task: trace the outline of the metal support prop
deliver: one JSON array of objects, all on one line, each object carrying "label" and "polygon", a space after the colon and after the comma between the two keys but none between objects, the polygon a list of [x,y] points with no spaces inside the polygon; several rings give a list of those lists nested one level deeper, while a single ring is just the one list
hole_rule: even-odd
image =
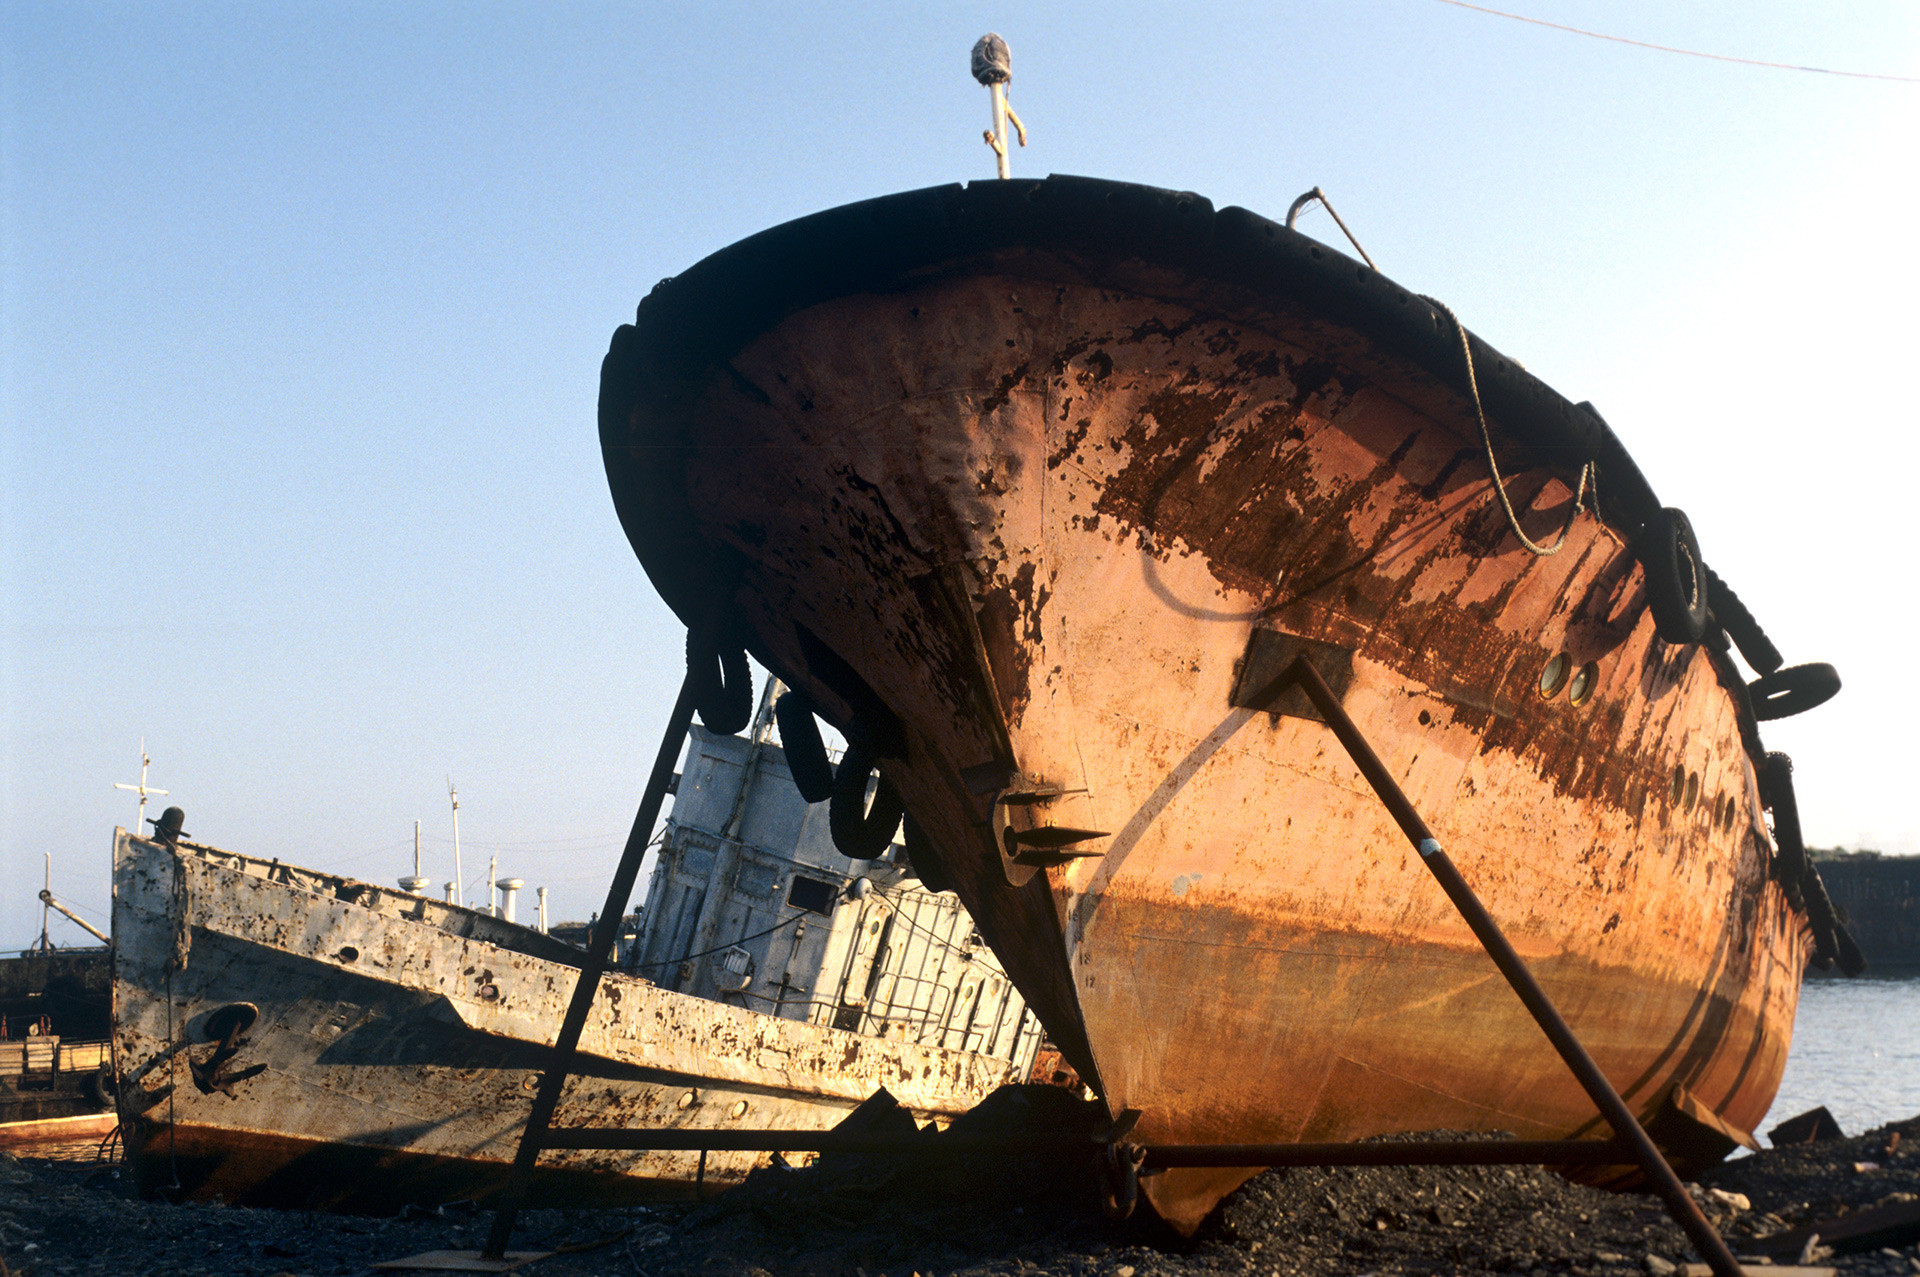
[{"label": "metal support prop", "polygon": [[[911,1136],[875,1135],[821,1130],[656,1128],[550,1128],[542,1148],[698,1151],[809,1152],[872,1156],[900,1155],[920,1159],[981,1155],[1073,1155],[1099,1147],[1103,1141],[1082,1135],[968,1135],[956,1133]],[[1505,1165],[1514,1164],[1633,1165],[1633,1150],[1618,1140],[1523,1140],[1490,1139],[1258,1144],[1145,1145],[1143,1168],[1249,1166]]]},{"label": "metal support prop", "polygon": [[1632,1150],[1618,1140],[1547,1140],[1479,1139],[1322,1143],[1177,1145],[1146,1145],[1141,1169],[1182,1167],[1259,1166],[1263,1167],[1525,1165],[1632,1165]]},{"label": "metal support prop", "polygon": [[617,1149],[637,1151],[768,1152],[809,1152],[883,1156],[897,1154],[918,1158],[945,1155],[1077,1153],[1093,1147],[1084,1135],[973,1136],[951,1133],[898,1136],[851,1133],[828,1129],[603,1128],[561,1128],[550,1129],[543,1144],[544,1148]]},{"label": "metal support prop", "polygon": [[1716,1277],[1744,1277],[1738,1262],[1600,1068],[1584,1048],[1499,927],[1456,868],[1318,671],[1301,655],[1251,699],[1255,705],[1270,705],[1291,686],[1299,686],[1309,697],[1425,864],[1593,1102],[1678,1224]]},{"label": "metal support prop", "polygon": [[547,1063],[482,1255],[496,1261],[503,1257],[541,1149],[561,1146],[552,1142],[549,1127],[571,1068],[584,1025],[632,894],[637,875],[692,720],[695,698],[693,673],[689,670],[673,707],[644,794],[585,956],[569,1007]]}]

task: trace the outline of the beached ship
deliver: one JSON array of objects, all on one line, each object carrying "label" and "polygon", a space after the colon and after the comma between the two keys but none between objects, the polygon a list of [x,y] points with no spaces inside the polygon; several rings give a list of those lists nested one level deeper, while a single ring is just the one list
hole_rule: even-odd
[{"label": "beached ship", "polygon": [[[578,972],[580,949],[507,919],[414,894],[174,839],[147,840],[118,832],[115,844],[113,1047],[125,1153],[143,1190],[250,1204],[390,1213],[403,1204],[490,1199],[504,1183]],[[824,1130],[883,1087],[922,1122],[949,1120],[1029,1069],[1039,1034],[1016,995],[982,1005],[981,991],[1007,982],[971,930],[930,935],[958,904],[920,889],[903,869],[851,864],[822,837],[781,841],[806,821],[776,745],[699,733],[691,744],[657,879],[661,900],[684,906],[680,887],[711,903],[717,944],[687,949],[675,927],[689,909],[648,910],[663,919],[601,984],[558,1110],[556,1126]],[[546,1152],[532,1183],[532,1200],[583,1204],[716,1190],[740,1180],[764,1154],[695,1150]],[[677,992],[646,977],[663,973],[714,996]],[[714,842],[732,846],[731,863],[715,863]]]},{"label": "beached ship", "polygon": [[[1787,667],[1592,406],[1572,404],[1461,327],[1447,309],[1281,224],[1192,195],[1087,179],[1054,178],[920,190],[831,210],[753,236],[660,283],[613,340],[603,371],[599,424],[611,490],[626,533],[657,590],[686,623],[703,714],[731,715],[746,650],[796,690],[782,730],[826,719],[852,743],[837,771],[815,757],[794,769],[834,788],[835,820],[856,852],[906,810],[912,863],[953,886],[1068,1060],[1145,1143],[1327,1141],[1412,1129],[1499,1129],[1542,1139],[1603,1131],[1593,1109],[1300,693],[1268,705],[1254,694],[1300,655],[1325,678],[1617,1087],[1659,1132],[1682,1126],[1724,1151],[1766,1113],[1785,1060],[1803,966],[1838,942],[1809,870],[1766,820],[1791,802],[1784,764],[1763,753],[1756,723],[1812,706],[1838,687],[1830,666]],[[1141,1184],[1158,1211],[1186,1229],[1250,1170],[1170,1170]]]}]

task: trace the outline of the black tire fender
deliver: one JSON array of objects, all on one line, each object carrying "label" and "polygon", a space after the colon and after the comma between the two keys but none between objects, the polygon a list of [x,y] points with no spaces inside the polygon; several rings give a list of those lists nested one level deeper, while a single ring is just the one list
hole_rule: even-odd
[{"label": "black tire fender", "polygon": [[83,1090],[87,1099],[92,1103],[103,1109],[112,1107],[115,1101],[115,1079],[110,1064],[102,1063],[99,1068],[84,1079]]},{"label": "black tire fender", "polygon": [[1856,942],[1838,917],[1816,867],[1805,851],[1792,781],[1792,762],[1786,753],[1769,753],[1757,775],[1763,801],[1773,814],[1775,838],[1778,850],[1774,871],[1795,907],[1803,910],[1814,938],[1813,963],[1819,967],[1836,963],[1844,974],[1855,977],[1865,971],[1867,963]]},{"label": "black tire fender", "polygon": [[1747,685],[1756,720],[1769,721],[1789,717],[1814,708],[1832,698],[1841,688],[1841,680],[1832,664],[1816,662],[1782,668],[1763,675]]},{"label": "black tire fender", "polygon": [[830,800],[834,789],[835,772],[822,738],[811,700],[801,691],[789,690],[775,702],[774,714],[789,769],[797,789],[806,802],[813,804]]},{"label": "black tire fender", "polygon": [[1720,625],[1752,669],[1763,675],[1772,673],[1782,665],[1783,657],[1741,600],[1709,566],[1705,571],[1709,604],[1714,621]]},{"label": "black tire fender", "polygon": [[734,734],[746,728],[752,717],[753,686],[744,648],[736,643],[724,643],[711,631],[688,629],[686,652],[688,674],[693,683],[695,707],[703,724],[709,731],[724,735]]},{"label": "black tire fender", "polygon": [[1815,962],[1824,966],[1828,961],[1837,964],[1843,974],[1852,977],[1863,974],[1867,968],[1867,963],[1857,944],[1837,915],[1816,865],[1809,859],[1801,883],[1809,920],[1816,938]]},{"label": "black tire fender", "polygon": [[850,745],[837,769],[829,802],[829,827],[836,849],[851,859],[873,860],[885,855],[904,816],[904,804],[893,786],[883,775],[878,780],[870,810],[867,804],[867,783],[877,770],[874,758],[865,746],[857,743]]},{"label": "black tire fender", "polygon": [[1635,543],[1645,576],[1648,602],[1659,638],[1672,645],[1698,643],[1706,632],[1709,604],[1707,575],[1696,537],[1683,511],[1662,507],[1646,520]]},{"label": "black tire fender", "polygon": [[1791,904],[1803,908],[1800,887],[1807,865],[1792,781],[1792,761],[1786,753],[1776,751],[1768,753],[1757,775],[1762,802],[1773,813],[1774,835],[1777,848],[1775,876],[1787,890]]}]

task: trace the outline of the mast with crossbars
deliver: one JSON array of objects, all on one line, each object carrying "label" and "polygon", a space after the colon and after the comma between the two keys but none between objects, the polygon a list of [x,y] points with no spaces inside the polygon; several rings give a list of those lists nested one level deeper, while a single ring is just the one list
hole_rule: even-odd
[{"label": "mast with crossbars", "polygon": [[137,836],[145,836],[147,820],[144,816],[144,811],[149,795],[168,796],[169,790],[150,788],[146,783],[150,760],[145,750],[143,738],[141,745],[141,770],[140,779],[137,784],[115,783],[113,787],[138,793],[138,813],[132,832]]}]

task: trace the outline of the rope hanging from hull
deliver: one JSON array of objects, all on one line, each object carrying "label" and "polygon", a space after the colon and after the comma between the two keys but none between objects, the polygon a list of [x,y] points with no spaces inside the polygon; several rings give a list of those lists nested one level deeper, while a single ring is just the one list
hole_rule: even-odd
[{"label": "rope hanging from hull", "polygon": [[1430,297],[1422,297],[1450,322],[1459,338],[1470,396],[1475,412],[1484,453],[1494,489],[1513,533],[1528,551],[1539,557],[1554,556],[1564,547],[1575,520],[1586,504],[1587,493],[1593,481],[1594,464],[1590,459],[1582,464],[1573,506],[1560,533],[1551,545],[1541,545],[1531,540],[1522,529],[1511,501],[1492,446],[1489,427],[1480,395],[1475,370],[1475,364],[1467,332],[1448,306]]}]

